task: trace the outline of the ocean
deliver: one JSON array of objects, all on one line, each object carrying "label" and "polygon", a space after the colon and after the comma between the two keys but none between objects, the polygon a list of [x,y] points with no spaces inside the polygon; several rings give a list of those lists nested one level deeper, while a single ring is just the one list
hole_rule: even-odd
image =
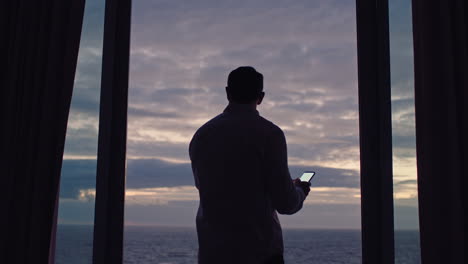
[{"label": "ocean", "polygon": [[[191,264],[196,263],[197,255],[197,239],[195,229],[186,227],[145,227],[131,226],[125,228],[124,253],[124,264]],[[285,252],[285,262],[293,264],[317,263],[324,264],[356,264],[361,263],[361,243],[359,230],[334,230],[312,229],[283,229]],[[57,233],[56,264],[84,264],[91,263],[92,255],[92,226],[64,225],[59,225]],[[396,231],[395,235],[396,247],[396,264],[420,264],[418,235],[417,231]]]}]

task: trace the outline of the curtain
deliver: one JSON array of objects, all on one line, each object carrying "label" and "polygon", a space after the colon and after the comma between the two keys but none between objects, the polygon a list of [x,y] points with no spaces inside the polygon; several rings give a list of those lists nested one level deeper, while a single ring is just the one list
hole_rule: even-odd
[{"label": "curtain", "polygon": [[0,263],[48,263],[53,234],[64,143],[77,59],[84,8],[84,0],[50,0],[46,1],[26,0],[3,1],[0,8],[0,99],[1,145],[0,152],[1,178],[0,205],[2,210],[0,220]]},{"label": "curtain", "polygon": [[468,2],[464,0],[439,1],[413,0],[413,23],[414,45],[416,128],[419,207],[422,263],[467,263],[467,226],[468,220],[466,216],[467,209],[468,145],[468,21]]},{"label": "curtain", "polygon": [[131,0],[106,0],[105,12],[103,53],[99,126],[96,186],[95,217],[93,248],[93,264],[122,263],[123,259],[123,240],[125,185],[126,165],[126,144],[129,66],[131,17]]},{"label": "curtain", "polygon": [[394,241],[392,165],[391,97],[390,76],[389,28],[388,21],[388,0],[356,0],[357,28],[359,115],[360,161],[361,208],[362,263],[394,264]]}]

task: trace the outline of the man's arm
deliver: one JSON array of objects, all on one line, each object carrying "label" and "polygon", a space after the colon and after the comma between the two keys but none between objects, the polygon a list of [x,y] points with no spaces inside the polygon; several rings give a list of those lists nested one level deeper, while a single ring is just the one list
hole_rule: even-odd
[{"label": "man's arm", "polygon": [[196,171],[195,172],[194,161],[194,150],[195,146],[193,146],[197,143],[195,143],[197,134],[195,134],[190,142],[189,147],[189,155],[191,162],[192,173],[193,173],[195,185],[196,188],[199,189],[198,175]]},{"label": "man's arm", "polygon": [[303,202],[308,193],[307,189],[299,183],[295,183],[291,178],[288,167],[287,158],[287,151],[286,140],[283,132],[278,128],[273,131],[266,143],[266,151],[265,155],[266,159],[266,170],[268,173],[266,178],[267,189],[274,208],[281,214],[294,214],[302,208]]}]

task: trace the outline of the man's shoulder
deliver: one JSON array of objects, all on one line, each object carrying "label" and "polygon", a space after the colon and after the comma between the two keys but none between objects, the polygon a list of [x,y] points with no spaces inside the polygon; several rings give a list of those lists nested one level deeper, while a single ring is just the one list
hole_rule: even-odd
[{"label": "man's shoulder", "polygon": [[259,121],[264,128],[269,132],[282,134],[283,132],[281,128],[271,121],[261,116],[259,116]]},{"label": "man's shoulder", "polygon": [[[280,135],[284,134],[281,128],[269,120],[259,115],[257,115],[254,120],[250,119],[249,126],[260,128],[267,134]],[[216,130],[216,128],[225,122],[230,122],[229,117],[222,113],[221,113],[208,121],[201,126],[196,132],[194,136],[200,136],[206,133],[209,133],[210,130]]]},{"label": "man's shoulder", "polygon": [[223,114],[222,113],[214,117],[206,122],[201,126],[197,129],[193,137],[194,138],[195,138],[206,132],[211,128],[215,127],[218,122],[219,124],[220,119],[221,119]]},{"label": "man's shoulder", "polygon": [[201,126],[199,127],[198,131],[202,131],[210,128],[211,127],[215,126],[219,123],[220,123],[223,117],[223,113],[222,113],[212,118],[206,122]]}]

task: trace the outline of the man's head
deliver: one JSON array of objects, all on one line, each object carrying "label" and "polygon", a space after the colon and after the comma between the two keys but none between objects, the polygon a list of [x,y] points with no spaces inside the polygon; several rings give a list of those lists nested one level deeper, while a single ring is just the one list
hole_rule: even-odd
[{"label": "man's head", "polygon": [[250,66],[243,66],[234,70],[229,74],[228,79],[228,83],[226,89],[228,101],[240,104],[260,104],[264,96],[263,87],[263,75]]}]

